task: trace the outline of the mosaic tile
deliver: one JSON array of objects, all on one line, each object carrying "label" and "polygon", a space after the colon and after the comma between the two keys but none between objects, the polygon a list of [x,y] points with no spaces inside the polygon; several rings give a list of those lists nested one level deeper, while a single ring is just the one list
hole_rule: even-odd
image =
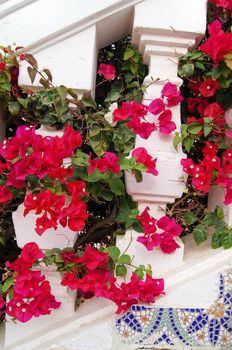
[{"label": "mosaic tile", "polygon": [[170,345],[201,346],[222,346],[232,350],[232,268],[219,275],[218,297],[210,308],[170,308],[148,307],[140,305],[135,305],[122,317],[116,321],[116,327],[121,337],[122,342],[136,344]]}]

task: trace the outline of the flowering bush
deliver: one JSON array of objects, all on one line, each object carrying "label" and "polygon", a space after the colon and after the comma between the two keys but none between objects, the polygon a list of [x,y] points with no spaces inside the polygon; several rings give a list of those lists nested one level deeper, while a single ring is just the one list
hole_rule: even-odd
[{"label": "flowering bush", "polygon": [[[2,284],[2,294],[9,297],[6,308],[6,313],[22,322],[28,322],[31,318],[50,313],[52,309],[58,308],[60,304],[51,293],[50,284],[40,272],[40,266],[54,264],[64,275],[61,284],[77,291],[78,301],[96,296],[108,298],[117,304],[117,313],[124,311],[133,304],[140,302],[153,302],[156,296],[164,293],[164,280],[151,277],[152,272],[150,266],[133,266],[131,256],[109,243],[116,234],[130,227],[147,235],[146,226],[134,203],[125,191],[124,178],[124,171],[130,172],[140,182],[144,172],[157,176],[156,160],[142,147],[134,149],[134,141],[136,133],[146,139],[154,132],[169,134],[176,128],[169,107],[179,104],[182,99],[176,85],[169,83],[165,85],[159,97],[146,106],[140,102],[143,89],[142,83],[147,72],[140,55],[131,47],[127,46],[123,53],[120,77],[122,81],[120,87],[116,76],[117,66],[101,62],[98,71],[101,80],[99,84],[110,84],[110,89],[98,109],[96,102],[85,96],[80,100],[72,90],[62,86],[53,88],[51,72],[47,70],[39,71],[37,63],[30,54],[20,54],[9,47],[3,51],[2,61],[5,65],[2,70],[9,85],[9,95],[5,105],[8,114],[18,118],[22,125],[18,127],[14,135],[4,141],[0,148],[1,204],[3,209],[9,208],[16,197],[19,203],[23,202],[25,216],[32,211],[37,217],[35,230],[38,235],[42,235],[49,228],[59,231],[60,225],[79,233],[74,249],[68,248],[62,251],[56,248],[43,253],[37,245],[32,242],[25,245],[15,262],[7,262]],[[42,75],[40,81],[45,88],[36,92],[22,90],[7,72],[7,62],[12,60],[13,68],[18,68],[20,59],[26,60],[29,64],[28,71],[32,82],[37,74]],[[154,247],[160,248],[164,253],[172,253],[179,247],[173,237],[178,236],[182,229],[173,220],[165,216],[156,223],[163,232],[159,235],[153,231],[152,239],[155,235],[161,239]],[[42,137],[37,129],[38,123],[59,128],[63,126],[62,137],[50,136]],[[128,267],[135,269],[129,282],[119,283],[116,278],[126,276]],[[77,105],[76,109],[68,107],[71,102]],[[97,242],[101,244],[100,250],[93,246]],[[129,96],[133,92],[133,99]],[[12,73],[12,64],[9,68]],[[12,87],[13,81],[16,89]]]},{"label": "flowering bush", "polygon": [[[214,184],[225,187],[225,204],[232,204],[232,183],[231,179],[232,159],[232,146],[225,140],[231,138],[232,131],[223,115],[231,104],[232,36],[228,22],[231,8],[230,1],[210,1],[208,33],[198,48],[181,57],[178,72],[183,79],[182,96],[176,85],[169,82],[165,84],[159,96],[147,105],[140,102],[144,90],[143,81],[147,73],[147,68],[142,62],[142,57],[130,46],[126,45],[113,62],[101,55],[97,80],[96,101],[87,96],[79,98],[74,91],[63,86],[53,87],[51,73],[47,68],[40,71],[34,56],[9,47],[2,47],[0,66],[0,94],[3,106],[8,115],[8,122],[20,125],[0,147],[0,202],[3,212],[23,202],[25,216],[32,211],[37,217],[35,231],[40,236],[49,228],[59,231],[61,225],[79,233],[74,247],[62,250],[55,248],[44,252],[33,242],[26,244],[15,262],[6,262],[1,286],[0,309],[5,308],[5,297],[8,296],[6,313],[22,322],[49,313],[61,305],[52,294],[49,283],[40,271],[41,266],[55,265],[58,271],[64,272],[61,284],[77,291],[77,303],[94,296],[110,299],[117,305],[117,313],[125,311],[133,304],[140,302],[154,302],[155,297],[164,294],[164,280],[153,278],[150,266],[134,266],[127,251],[121,252],[114,244],[114,237],[130,227],[141,233],[137,240],[149,250],[160,249],[163,253],[172,254],[179,248],[176,238],[184,231],[192,230],[196,243],[200,244],[208,238],[209,227],[213,228],[212,247],[230,248],[232,244],[232,229],[225,223],[223,211],[218,207],[211,213],[204,206],[205,196]],[[154,133],[171,134],[177,129],[172,117],[171,108],[182,102],[183,120],[181,133],[176,132],[173,141],[176,150],[181,141],[188,158],[180,161],[184,171],[189,175],[184,196],[166,209],[167,213],[158,220],[150,216],[148,207],[141,213],[126,192],[124,182],[124,171],[129,171],[139,183],[144,172],[157,177],[159,171],[156,167],[156,160],[142,147],[134,149],[135,134],[146,140]],[[29,63],[28,72],[32,82],[39,76],[43,89],[38,91],[24,90],[18,85],[19,60],[25,60]],[[63,137],[42,137],[36,129],[40,124],[63,129]],[[133,270],[130,281],[121,283],[115,278],[127,276],[128,267]],[[219,19],[223,11],[224,23]],[[70,109],[70,104],[77,106]]]}]

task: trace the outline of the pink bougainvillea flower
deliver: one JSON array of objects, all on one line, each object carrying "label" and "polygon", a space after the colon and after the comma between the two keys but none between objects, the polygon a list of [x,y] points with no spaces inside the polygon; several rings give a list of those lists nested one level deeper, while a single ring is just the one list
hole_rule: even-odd
[{"label": "pink bougainvillea flower", "polygon": [[114,110],[113,114],[114,118],[113,121],[115,122],[127,120],[130,117],[137,117],[144,118],[144,117],[147,113],[148,107],[142,104],[143,103],[138,103],[135,101],[125,101],[127,102],[123,102],[121,107]]},{"label": "pink bougainvillea flower", "polygon": [[1,61],[0,64],[0,72],[3,71],[7,70],[6,69],[6,64],[5,63]]},{"label": "pink bougainvillea flower", "polygon": [[42,217],[37,218],[36,223],[36,232],[41,236],[46,229],[51,228],[57,229],[58,220],[62,217],[62,210],[65,204],[65,195],[54,195],[50,190],[46,190],[36,194],[28,193],[24,201],[24,207],[25,205],[24,214],[25,217],[30,211],[34,210],[36,215],[42,214]]},{"label": "pink bougainvillea flower", "polygon": [[5,203],[9,201],[13,198],[13,194],[12,193],[7,186],[0,186],[0,203]]},{"label": "pink bougainvillea flower", "polygon": [[78,257],[75,251],[70,251],[66,250],[68,251],[63,251],[62,250],[61,255],[63,259],[65,264],[67,264],[71,262],[76,263],[78,262]]},{"label": "pink bougainvillea flower", "polygon": [[199,97],[187,97],[186,99],[188,107],[188,111],[191,113],[192,113],[196,112],[199,105],[200,104],[201,104],[203,99]]},{"label": "pink bougainvillea flower", "polygon": [[132,129],[134,133],[144,139],[148,139],[153,131],[157,130],[155,123],[150,123],[146,121],[141,120],[141,118],[137,117],[133,117],[127,125],[128,128]]},{"label": "pink bougainvillea flower", "polygon": [[221,29],[222,25],[223,24],[219,21],[217,20],[208,26],[208,30],[210,34],[210,37],[201,45],[200,45],[198,49],[209,55],[211,57],[215,64],[215,66],[217,66],[224,56],[232,51],[232,33],[228,32],[226,33]]},{"label": "pink bougainvillea flower", "polygon": [[181,248],[180,247],[177,243],[173,237],[166,233],[161,235],[160,246],[160,248],[164,253],[169,254],[174,253],[177,248]]},{"label": "pink bougainvillea flower", "polygon": [[232,172],[232,149],[230,148],[228,148],[224,153],[222,157],[222,169],[224,174],[230,175]]},{"label": "pink bougainvillea flower", "polygon": [[79,231],[83,230],[85,226],[85,222],[88,217],[87,208],[86,203],[85,203],[78,198],[74,197],[69,205],[62,209],[62,217],[59,221],[60,224],[64,227],[68,226],[72,231]]},{"label": "pink bougainvillea flower", "polygon": [[157,229],[156,226],[156,219],[150,216],[149,212],[150,208],[148,207],[146,207],[141,214],[137,215],[136,218],[137,219],[141,222],[142,226],[143,226],[144,232],[147,236],[147,234],[155,233]]},{"label": "pink bougainvillea flower", "polygon": [[137,239],[137,241],[145,246],[148,251],[152,251],[154,248],[155,247],[159,247],[161,242],[161,236],[158,234],[151,234],[149,235],[139,236]]},{"label": "pink bougainvillea flower", "polygon": [[177,85],[170,82],[168,82],[163,88],[161,92],[161,96],[163,99],[166,98],[166,103],[168,107],[172,107],[178,105],[183,99],[183,98],[180,93],[180,92],[177,87]]},{"label": "pink bougainvillea flower", "polygon": [[205,97],[209,97],[214,96],[216,92],[220,89],[220,84],[217,82],[218,81],[211,78],[209,78],[202,82],[199,88],[200,93]]},{"label": "pink bougainvillea flower", "polygon": [[79,181],[71,181],[66,184],[68,190],[72,195],[74,197],[78,196],[79,197],[83,195],[87,196],[88,194],[85,190],[86,186],[85,182],[81,180]]},{"label": "pink bougainvillea flower", "polygon": [[[0,296],[0,309],[2,309],[5,305],[5,301],[1,295]],[[0,315],[1,315],[1,314],[0,313]]]},{"label": "pink bougainvillea flower", "polygon": [[79,262],[82,263],[84,263],[89,270],[94,270],[97,268],[106,268],[108,261],[109,258],[108,253],[101,252],[98,250],[89,245],[86,245],[84,254],[79,258]]},{"label": "pink bougainvillea flower", "polygon": [[172,116],[172,112],[169,110],[165,110],[164,112],[160,114],[158,118],[159,122],[159,130],[160,132],[165,134],[169,134],[175,130],[176,128],[176,124],[172,121],[171,120]]},{"label": "pink bougainvillea flower", "polygon": [[230,138],[231,140],[232,136],[232,129],[230,129],[230,130],[226,132],[226,137]]},{"label": "pink bougainvillea flower", "polygon": [[231,8],[232,10],[232,0],[209,0],[209,2],[213,3],[218,7],[223,7],[230,10]]},{"label": "pink bougainvillea flower", "polygon": [[62,138],[66,147],[70,148],[73,150],[76,148],[81,146],[82,144],[82,139],[81,134],[77,131],[76,131],[71,127],[69,126],[65,128],[64,131]]},{"label": "pink bougainvillea flower", "polygon": [[173,253],[176,249],[180,247],[176,242],[174,238],[180,235],[183,229],[180,225],[176,223],[175,219],[172,219],[167,216],[162,217],[158,221],[152,217],[148,214],[149,208],[148,206],[141,214],[135,217],[141,222],[144,232],[144,236],[139,236],[137,239],[138,242],[142,244],[150,251],[154,249],[155,247],[159,247],[163,252],[168,254]]},{"label": "pink bougainvillea flower", "polygon": [[180,235],[183,229],[182,229],[181,225],[177,224],[175,219],[173,218],[169,218],[168,216],[164,216],[157,221],[157,226],[164,231],[165,231],[166,234],[168,234],[173,237],[178,236]]},{"label": "pink bougainvillea flower", "polygon": [[145,165],[147,168],[146,172],[154,175],[158,175],[158,172],[156,168],[156,164],[157,158],[152,159],[152,156],[150,156],[145,148],[141,147],[134,149],[132,153],[132,156],[136,158],[136,162]]},{"label": "pink bougainvillea flower", "polygon": [[35,242],[29,242],[31,243],[27,243],[23,248],[21,252],[21,256],[24,260],[32,263],[44,257],[45,255],[41,249],[38,246]]},{"label": "pink bougainvillea flower", "polygon": [[157,115],[164,111],[165,107],[165,105],[162,99],[158,98],[154,100],[150,103],[150,104],[148,108],[149,112],[153,114],[153,115]]},{"label": "pink bougainvillea flower", "polygon": [[226,185],[226,191],[224,201],[223,203],[226,205],[228,205],[232,203],[232,188],[231,179]]},{"label": "pink bougainvillea flower", "polygon": [[109,80],[113,80],[115,77],[115,67],[113,65],[109,64],[107,64],[101,63],[98,70],[98,74],[102,74],[103,75],[105,79]]},{"label": "pink bougainvillea flower", "polygon": [[204,110],[203,116],[206,117],[218,118],[220,116],[224,113],[224,111],[221,107],[217,102],[209,104],[208,104]]},{"label": "pink bougainvillea flower", "polygon": [[21,322],[24,323],[30,320],[33,316],[33,311],[29,304],[25,303],[22,299],[11,299],[8,303],[7,305],[6,312],[8,315],[14,317]]},{"label": "pink bougainvillea flower", "polygon": [[119,158],[112,152],[106,152],[103,157],[99,159],[91,160],[91,155],[90,153],[89,160],[89,167],[88,174],[92,174],[94,170],[99,169],[97,170],[101,173],[103,173],[106,171],[115,172],[113,173],[119,174],[120,172]]},{"label": "pink bougainvillea flower", "polygon": [[27,261],[20,257],[19,258],[15,260],[15,261],[11,263],[8,260],[5,264],[5,266],[19,273],[22,273],[27,269],[31,268],[32,264],[32,263]]}]

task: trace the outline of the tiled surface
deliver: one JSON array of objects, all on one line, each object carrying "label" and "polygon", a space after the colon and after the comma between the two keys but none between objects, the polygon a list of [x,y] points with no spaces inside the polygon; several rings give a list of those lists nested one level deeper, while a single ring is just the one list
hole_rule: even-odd
[{"label": "tiled surface", "polygon": [[128,313],[116,321],[116,327],[120,334],[122,342],[141,345],[153,345],[162,346],[167,345],[171,346],[175,345],[192,346],[219,346],[223,348],[232,349],[232,270],[231,268],[219,274],[218,296],[213,304],[210,308],[162,308],[137,305],[132,306]]}]

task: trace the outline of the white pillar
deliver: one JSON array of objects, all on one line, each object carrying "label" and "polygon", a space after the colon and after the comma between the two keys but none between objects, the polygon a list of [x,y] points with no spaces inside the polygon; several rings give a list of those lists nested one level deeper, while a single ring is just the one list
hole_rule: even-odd
[{"label": "white pillar", "polygon": [[[175,1],[171,0],[147,0],[135,6],[135,14],[132,41],[144,58],[144,62],[149,65],[149,74],[146,78],[144,84],[149,85],[144,95],[144,104],[149,104],[154,98],[159,98],[163,86],[169,81],[180,87],[182,80],[177,75],[178,58],[186,53],[190,47],[194,45],[200,33],[205,33],[205,0],[197,0],[191,7],[188,1],[179,0]],[[157,218],[163,216],[167,204],[172,203],[183,194],[184,186],[183,178],[184,174],[179,160],[186,157],[181,148],[177,154],[173,146],[173,135],[164,135],[154,131],[147,141],[137,136],[135,147],[144,147],[153,157],[157,157],[157,168],[159,175],[144,174],[142,183],[138,183],[130,174],[126,174],[127,191],[137,203],[141,212],[147,205],[151,209],[150,214]],[[127,231],[125,237],[121,236],[117,239],[118,246],[124,249],[132,239],[128,252],[135,256],[133,264],[148,263],[152,265],[154,273],[158,275],[182,265],[184,249],[182,242],[178,240],[180,248],[168,256],[159,251],[148,252],[140,243],[136,242],[136,238],[140,235],[134,231]],[[180,115],[180,106],[170,108],[177,128],[179,132],[181,122]]]}]

